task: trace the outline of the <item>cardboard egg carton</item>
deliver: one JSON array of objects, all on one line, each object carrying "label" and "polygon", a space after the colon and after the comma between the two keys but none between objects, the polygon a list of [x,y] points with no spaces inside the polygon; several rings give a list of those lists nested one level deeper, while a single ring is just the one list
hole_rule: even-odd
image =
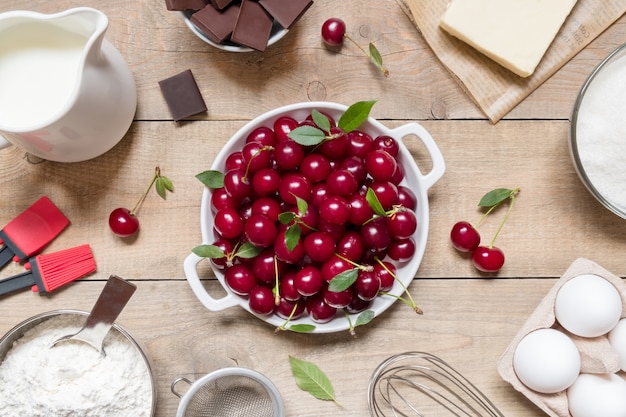
[{"label": "cardboard egg carton", "polygon": [[498,371],[501,377],[551,417],[570,417],[567,395],[565,390],[555,394],[545,394],[534,391],[528,388],[518,379],[513,367],[513,356],[519,342],[528,334],[536,330],[546,328],[553,328],[562,331],[570,337],[576,345],[581,355],[581,373],[617,373],[625,379],[624,372],[620,372],[618,356],[610,344],[607,335],[593,338],[585,338],[574,335],[562,328],[556,320],[554,308],[555,299],[559,290],[568,280],[582,274],[593,274],[604,278],[616,287],[622,299],[622,312],[621,317],[626,317],[626,284],[618,277],[592,261],[583,258],[579,258],[573,262],[567,270],[547,294],[521,328],[498,361]]}]

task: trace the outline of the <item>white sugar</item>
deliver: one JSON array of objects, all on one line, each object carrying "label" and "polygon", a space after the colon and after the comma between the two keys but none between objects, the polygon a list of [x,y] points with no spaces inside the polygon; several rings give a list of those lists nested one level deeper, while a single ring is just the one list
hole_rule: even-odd
[{"label": "white sugar", "polygon": [[593,186],[604,198],[622,211],[626,212],[626,55],[622,55],[605,66],[601,71],[597,73],[587,90],[581,104],[578,116],[576,137],[579,156],[584,170]]}]

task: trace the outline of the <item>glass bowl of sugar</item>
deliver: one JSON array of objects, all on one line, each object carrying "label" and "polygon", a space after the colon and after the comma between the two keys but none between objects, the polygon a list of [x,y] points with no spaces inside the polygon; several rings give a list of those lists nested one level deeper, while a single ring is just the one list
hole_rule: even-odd
[{"label": "glass bowl of sugar", "polygon": [[592,72],[583,85],[577,97],[571,119],[569,146],[576,170],[582,182],[593,196],[609,210],[626,220],[626,118],[624,114],[626,107],[626,44],[623,44],[606,57]]}]

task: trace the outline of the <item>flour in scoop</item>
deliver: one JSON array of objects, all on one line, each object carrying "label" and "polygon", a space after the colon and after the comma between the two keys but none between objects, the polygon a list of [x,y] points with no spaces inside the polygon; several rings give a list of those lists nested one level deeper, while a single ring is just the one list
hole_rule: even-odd
[{"label": "flour in scoop", "polygon": [[119,331],[112,329],[105,339],[106,357],[101,356],[97,350],[87,344],[75,341],[63,342],[50,349],[51,343],[59,337],[79,331],[86,317],[76,315],[65,315],[52,317],[29,330],[15,342],[0,365],[0,417],[110,417],[115,416],[150,417],[152,403],[152,388],[149,370],[143,357],[135,346]]},{"label": "flour in scoop", "polygon": [[579,109],[576,134],[578,153],[584,170],[591,183],[604,198],[622,211],[626,211],[626,119],[623,114],[626,107],[626,55],[611,62],[598,72],[588,87]]}]

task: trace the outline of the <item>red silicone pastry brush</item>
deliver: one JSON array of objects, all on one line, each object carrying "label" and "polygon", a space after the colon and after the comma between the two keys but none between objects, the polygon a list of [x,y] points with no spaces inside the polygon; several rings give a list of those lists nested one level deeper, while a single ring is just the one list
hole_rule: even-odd
[{"label": "red silicone pastry brush", "polygon": [[4,244],[0,251],[0,268],[5,265],[13,259],[19,262],[24,261],[38,253],[68,226],[69,220],[52,202],[48,197],[43,196],[5,226],[0,232],[0,243]]},{"label": "red silicone pastry brush", "polygon": [[21,289],[31,286],[34,292],[45,293],[50,292],[68,283],[85,276],[95,271],[97,267],[89,244],[79,246],[48,254],[38,255],[30,259],[26,266],[29,271],[0,280],[0,295],[6,294]]}]

